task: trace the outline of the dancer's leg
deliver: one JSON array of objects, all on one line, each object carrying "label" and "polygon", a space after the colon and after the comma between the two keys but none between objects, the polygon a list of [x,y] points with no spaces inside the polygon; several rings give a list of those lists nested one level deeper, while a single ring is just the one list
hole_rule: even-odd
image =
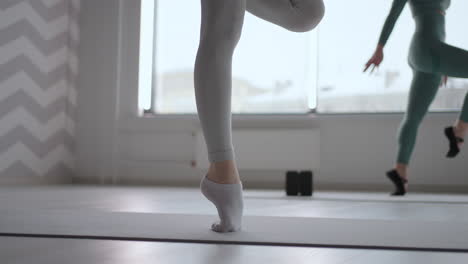
[{"label": "dancer's leg", "polygon": [[288,30],[296,32],[304,32],[309,31],[316,27],[323,17],[325,8],[322,0],[247,0],[247,11],[248,11],[258,17],[282,27]]},{"label": "dancer's leg", "polygon": [[212,225],[212,230],[219,232],[232,232],[240,229],[243,208],[242,193],[242,187],[234,160],[234,153],[231,136],[231,101],[232,57],[236,46],[240,38],[245,14],[245,0],[201,0],[202,16],[199,47],[195,65],[195,93],[199,118],[207,145],[208,153],[211,164],[208,174],[201,182],[201,192],[216,206],[220,218],[220,222]]},{"label": "dancer's leg", "polygon": [[414,71],[408,102],[407,110],[399,131],[399,149],[397,159],[397,164],[396,169],[402,178],[407,179],[407,173],[406,171],[415,145],[418,129],[420,124],[428,110],[429,107],[435,97],[441,80],[441,76],[437,74],[421,73],[423,72]]},{"label": "dancer's leg", "polygon": [[[444,75],[461,78],[468,78],[468,51],[444,43],[440,45],[440,46],[436,53],[438,58],[438,65],[436,65],[436,71]],[[454,127],[454,132],[457,137],[464,138],[467,132],[468,122],[468,94],[467,94],[462,108],[460,116],[456,123]]]},{"label": "dancer's leg", "polygon": [[467,129],[468,123],[468,93],[465,97],[464,103],[463,105],[461,114],[459,119],[460,129],[463,129],[465,133],[466,132],[468,128]]},{"label": "dancer's leg", "polygon": [[[464,139],[468,133],[468,94],[467,92],[462,108],[461,113],[459,117],[455,122],[453,126],[453,130],[454,134],[457,138]],[[457,143],[458,147],[459,151],[464,143],[462,140]]]},{"label": "dancer's leg", "polygon": [[[468,111],[464,112],[462,112],[462,114],[460,118],[456,120],[456,121],[453,127],[454,134],[457,138],[464,139],[466,136],[468,132],[468,117],[466,114]],[[466,109],[468,106],[468,93],[465,98],[463,109]],[[460,149],[463,144],[463,142],[458,142],[458,148]]]},{"label": "dancer's leg", "polygon": [[461,114],[459,118],[456,122],[454,128],[455,126],[455,135],[460,138],[464,138],[468,132],[468,93],[465,97],[464,103],[463,105]]},{"label": "dancer's leg", "polygon": [[231,136],[231,93],[232,71],[232,57],[236,46],[240,38],[242,29],[245,11],[245,0],[231,0],[227,1],[213,0],[202,0],[202,16],[200,42],[195,65],[195,91],[197,106],[199,117],[205,137],[209,154],[209,158],[212,163],[230,160],[234,160],[234,154]]},{"label": "dancer's leg", "polygon": [[[455,47],[442,42],[441,42],[432,50],[434,59],[433,71],[439,74],[446,75],[451,77],[462,78],[468,78],[468,51],[466,50]],[[459,120],[458,120],[454,130],[458,137],[464,137],[466,133],[466,129],[465,128],[468,124],[468,95],[467,93],[461,112]]]},{"label": "dancer's leg", "polygon": [[[439,40],[428,43],[418,51],[416,47],[412,48],[413,53],[418,55],[411,58],[414,66],[417,70],[453,77],[464,78],[468,78],[468,51],[447,44]],[[468,95],[467,93],[461,112],[460,116],[453,127],[453,134],[459,138],[464,138],[468,130]],[[453,146],[453,141],[450,145],[450,149],[448,157],[455,157],[463,143],[458,141],[458,148]]]},{"label": "dancer's leg", "polygon": [[449,45],[445,43],[441,42],[432,50],[434,58],[434,72],[442,75],[446,75],[451,77],[464,78],[468,78],[468,51]]},{"label": "dancer's leg", "polygon": [[[413,40],[410,51],[410,60],[413,67],[419,71],[461,78],[468,78],[468,51],[445,43],[445,17],[435,14],[432,16],[422,16],[416,17],[417,32]],[[455,136],[463,138],[466,133],[468,124],[468,95],[467,95],[458,121],[456,121],[454,128]]]}]

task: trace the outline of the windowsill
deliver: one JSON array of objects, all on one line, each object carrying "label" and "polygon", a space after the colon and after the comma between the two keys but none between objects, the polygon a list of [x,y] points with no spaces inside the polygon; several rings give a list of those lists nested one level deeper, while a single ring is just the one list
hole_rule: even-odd
[{"label": "windowsill", "polygon": [[[313,112],[309,113],[287,113],[257,114],[232,114],[232,121],[239,120],[273,120],[292,119],[299,120],[312,119],[316,117],[316,113]],[[198,120],[197,114],[146,114],[137,118],[146,119],[194,119]]]},{"label": "windowsill", "polygon": [[[307,113],[299,114],[295,113],[283,114],[277,113],[279,114],[233,114],[232,117],[233,122],[254,121],[268,121],[297,120],[304,121],[308,120],[315,119],[321,116],[363,116],[386,115],[401,115],[406,112],[400,111],[393,111],[371,112],[337,112],[319,113],[312,111],[311,113]],[[144,116],[140,116],[135,118],[141,119],[164,120],[170,119],[187,120],[198,120],[197,114],[145,114]],[[452,114],[457,113],[461,110],[451,109],[452,110],[429,111],[428,114]]]},{"label": "windowsill", "polygon": [[[320,120],[331,118],[341,118],[363,120],[367,120],[372,121],[374,116],[380,116],[391,119],[400,118],[405,113],[401,112],[383,112],[381,113],[336,113],[318,114],[314,113],[306,114],[234,114],[232,118],[232,125],[233,129],[315,129],[319,128]],[[123,132],[155,133],[162,132],[174,132],[191,133],[200,129],[198,116],[194,114],[162,114],[158,115],[151,115],[128,118],[120,121],[119,129]],[[430,115],[454,115],[458,112],[449,111],[439,112],[430,112]]]},{"label": "windowsill", "polygon": [[[402,111],[385,111],[387,112],[381,111],[383,112],[339,112],[319,113],[316,115],[321,116],[368,116],[385,115],[389,116],[390,115],[402,115],[406,113]],[[428,111],[430,112],[426,113],[430,115],[437,114],[452,114],[457,113],[461,110],[456,110],[454,109],[452,110]]]},{"label": "windowsill", "polygon": [[[317,115],[313,113],[307,114],[234,114],[232,117],[232,125],[233,129],[257,128],[258,129],[277,129],[294,128],[292,129],[318,128]],[[195,114],[165,114],[155,115],[155,114],[130,118],[121,121],[120,129],[123,131],[130,132],[171,131],[191,131],[198,130],[200,127],[198,116]]]}]

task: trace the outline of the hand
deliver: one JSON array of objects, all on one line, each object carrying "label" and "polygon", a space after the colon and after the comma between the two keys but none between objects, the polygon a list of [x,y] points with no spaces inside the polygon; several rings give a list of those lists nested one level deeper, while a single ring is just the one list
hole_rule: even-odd
[{"label": "hand", "polygon": [[383,51],[383,47],[380,45],[379,44],[376,50],[370,60],[366,63],[365,68],[363,72],[366,72],[369,67],[372,66],[374,67],[371,69],[371,73],[373,72],[375,68],[379,66],[383,60],[384,56]]},{"label": "hand", "polygon": [[442,78],[439,88],[440,87],[444,86],[447,87],[448,76],[444,75]]}]

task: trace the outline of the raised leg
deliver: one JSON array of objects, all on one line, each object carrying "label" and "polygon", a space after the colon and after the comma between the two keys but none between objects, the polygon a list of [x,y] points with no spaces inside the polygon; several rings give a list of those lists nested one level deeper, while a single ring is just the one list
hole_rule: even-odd
[{"label": "raised leg", "polygon": [[325,8],[322,0],[247,0],[247,11],[260,18],[275,24],[291,31],[298,32],[305,32],[314,29],[320,22],[324,15]]},{"label": "raised leg", "polygon": [[434,72],[442,75],[446,75],[451,77],[464,78],[468,78],[468,51],[463,49],[458,48],[444,43],[440,43],[437,47],[433,49],[435,59],[434,62]]},{"label": "raised leg", "polygon": [[465,97],[465,98],[461,114],[459,121],[459,122],[466,123],[464,124],[459,125],[462,126],[464,125],[466,128],[468,121],[468,93]]},{"label": "raised leg", "polygon": [[[441,42],[433,49],[434,61],[434,72],[452,77],[463,78],[468,78],[468,51],[460,48],[449,45],[445,43]],[[461,111],[459,119],[455,123],[454,128],[454,132],[456,136],[460,138],[464,138],[467,132],[468,122],[468,93],[465,97],[464,103]],[[462,144],[461,141],[458,145],[459,149]]]}]

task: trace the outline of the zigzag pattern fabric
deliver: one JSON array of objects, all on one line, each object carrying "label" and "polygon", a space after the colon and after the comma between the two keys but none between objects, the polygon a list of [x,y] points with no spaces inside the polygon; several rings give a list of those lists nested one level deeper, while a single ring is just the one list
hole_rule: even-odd
[{"label": "zigzag pattern fabric", "polygon": [[72,177],[74,169],[74,126],[76,118],[76,81],[78,73],[78,60],[77,51],[79,43],[79,29],[78,22],[81,0],[0,0],[0,180],[18,177],[39,179]]}]

